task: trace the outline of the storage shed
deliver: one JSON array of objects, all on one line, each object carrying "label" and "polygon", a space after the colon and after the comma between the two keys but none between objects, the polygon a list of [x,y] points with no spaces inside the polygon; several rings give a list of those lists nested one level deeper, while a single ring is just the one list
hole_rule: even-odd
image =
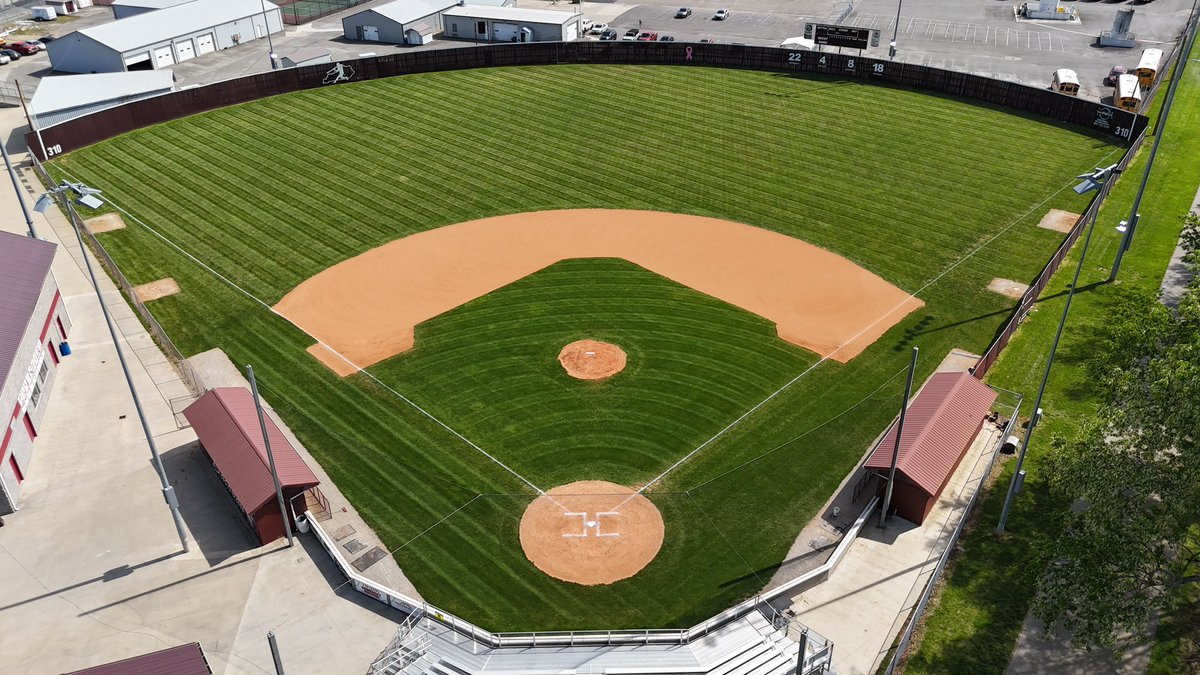
[{"label": "storage shed", "polygon": [[433,35],[442,32],[442,12],[458,4],[452,0],[397,0],[352,14],[342,19],[344,37],[350,40],[377,42],[392,44],[426,44],[432,40]]},{"label": "storage shed", "polygon": [[61,359],[70,353],[66,341],[71,322],[51,268],[57,248],[55,244],[7,232],[0,232],[0,425],[0,500],[0,515],[10,514],[19,508],[21,484],[29,472],[36,441]]},{"label": "storage shed", "polygon": [[92,6],[93,0],[45,0],[44,5],[53,9],[58,16],[73,14],[84,8]]},{"label": "storage shed", "polygon": [[329,50],[317,47],[303,49],[281,56],[281,63],[283,68],[290,68],[328,63],[332,63],[332,58]]},{"label": "storage shed", "polygon": [[196,0],[113,0],[111,7],[115,18],[119,20],[148,12],[167,8]]},{"label": "storage shed", "polygon": [[197,0],[148,12],[114,22],[69,33],[47,44],[52,68],[56,71],[74,73],[96,73],[159,69],[215,51],[235,46],[283,30],[279,7],[269,2],[254,0]]},{"label": "storage shed", "polygon": [[211,675],[211,671],[200,645],[194,642],[106,664],[75,671],[65,675]]},{"label": "storage shed", "polygon": [[[908,408],[897,463],[896,479],[891,505],[899,516],[919,525],[929,513],[968,449],[974,441],[997,396],[996,392],[968,373],[937,373],[930,378],[917,396],[912,399]],[[897,431],[894,424],[865,463],[867,470],[880,474],[886,479],[890,469]]]},{"label": "storage shed", "polygon": [[37,129],[42,129],[95,112],[134,101],[169,93],[175,90],[174,73],[170,70],[54,76],[43,78],[28,105],[32,125]]},{"label": "storage shed", "polygon": [[449,37],[498,42],[574,41],[581,35],[582,14],[560,11],[497,6],[468,5],[452,7],[442,14],[445,35]]},{"label": "storage shed", "polygon": [[[211,389],[183,411],[194,429],[205,452],[262,544],[266,544],[283,536],[285,532],[255,405],[250,391],[242,386]],[[266,418],[271,449],[285,501],[289,502],[292,498],[317,485],[319,481],[282,432],[268,412]]]}]

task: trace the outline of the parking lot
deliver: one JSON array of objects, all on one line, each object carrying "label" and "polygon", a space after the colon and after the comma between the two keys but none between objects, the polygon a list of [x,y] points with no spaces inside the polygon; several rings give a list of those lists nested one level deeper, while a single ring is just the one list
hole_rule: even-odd
[{"label": "parking lot", "polygon": [[[880,47],[866,50],[863,55],[887,59],[887,45],[895,30],[899,60],[1046,87],[1055,68],[1071,68],[1079,74],[1082,96],[1102,100],[1111,93],[1101,82],[1112,65],[1134,66],[1140,49],[1099,48],[1095,43],[1099,32],[1110,27],[1119,8],[1132,6],[1126,2],[1069,2],[1079,12],[1081,22],[1016,21],[1012,2],[993,0],[909,0],[903,4],[900,20],[896,22],[896,5],[888,0],[859,0],[852,6],[841,0],[732,0],[724,5],[695,5],[691,17],[675,19],[679,4],[665,0],[648,0],[637,4],[585,2],[580,6],[552,0],[517,0],[520,7],[583,12],[584,16],[623,32],[631,27],[673,37],[678,41],[737,43],[774,47],[788,38],[802,35],[805,21],[833,22],[842,16],[842,24],[880,30]],[[271,37],[276,54],[283,55],[313,47],[328,49],[334,61],[407,50],[464,47],[476,43],[439,38],[425,48],[348,41],[342,36],[341,17],[388,1],[375,0]],[[208,83],[269,70],[268,45],[265,38],[173,66],[179,86]],[[1152,4],[1136,5],[1133,29],[1143,46],[1169,46],[1183,27],[1190,7],[1189,0],[1155,0]],[[0,80],[10,81],[19,76],[27,93],[36,87],[36,79],[49,74],[48,59],[44,53],[0,68]],[[60,34],[112,20],[109,8],[91,7],[65,21],[45,25],[50,32]],[[712,20],[716,9],[729,8],[729,17],[722,21]]]}]

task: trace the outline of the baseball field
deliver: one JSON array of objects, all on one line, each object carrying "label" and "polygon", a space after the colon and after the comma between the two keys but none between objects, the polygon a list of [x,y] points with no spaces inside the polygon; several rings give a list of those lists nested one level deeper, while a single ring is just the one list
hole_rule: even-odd
[{"label": "baseball field", "polygon": [[[1007,319],[1016,301],[986,288],[995,279],[1030,281],[1065,235],[1037,225],[1050,208],[1081,212],[1087,201],[1071,192],[1074,174],[1116,161],[1122,148],[1055,122],[944,97],[851,81],[721,69],[632,66],[553,66],[448,72],[347,84],[266,99],[140,130],[56,159],[51,171],[87,182],[126,213],[127,228],[98,236],[135,285],[173,276],[182,291],[148,304],[186,355],[220,346],[238,364],[253,363],[262,391],[383,540],[425,599],[492,631],[687,626],[763,588],[794,541],[897,410],[910,347],[921,347],[920,382],[953,347],[981,353]],[[405,310],[540,246],[545,240],[499,239],[465,265],[461,238],[430,242],[498,216],[564,211],[546,227],[576,228],[580,209],[610,210],[616,250],[600,235],[595,246],[510,275],[416,315],[406,340],[385,333],[406,326]],[[763,272],[761,245],[695,245],[690,268],[679,272],[669,254],[696,242],[657,239],[624,226],[636,211],[651,229],[670,213],[721,223],[747,236],[783,236],[809,244],[871,282],[841,295],[828,269],[797,258],[795,276]],[[571,566],[538,559],[596,546],[592,560],[622,557],[638,526],[658,539],[638,543],[642,563],[618,574],[567,581]],[[594,381],[572,377],[559,361],[560,349],[581,339],[618,347],[625,357],[617,371]],[[608,502],[578,495],[578,509],[559,487],[600,481],[616,485]],[[850,322],[833,348],[812,337],[826,314]],[[765,307],[802,308],[788,328]],[[554,531],[527,537],[535,509]],[[896,313],[871,302],[887,292],[900,299]],[[606,232],[605,211],[587,211],[588,225]],[[869,334],[869,343],[840,354],[840,346]],[[620,515],[636,503],[639,521]],[[756,277],[763,292],[745,292]]]}]

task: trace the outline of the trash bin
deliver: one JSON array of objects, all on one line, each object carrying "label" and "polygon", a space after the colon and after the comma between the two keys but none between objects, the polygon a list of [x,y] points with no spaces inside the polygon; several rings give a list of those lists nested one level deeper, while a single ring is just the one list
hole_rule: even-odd
[{"label": "trash bin", "polygon": [[303,515],[296,516],[296,528],[298,532],[304,534],[308,533],[310,528],[307,518]]},{"label": "trash bin", "polygon": [[59,345],[59,351],[61,356],[68,356],[71,354],[71,350],[70,346],[68,342],[64,340]]}]

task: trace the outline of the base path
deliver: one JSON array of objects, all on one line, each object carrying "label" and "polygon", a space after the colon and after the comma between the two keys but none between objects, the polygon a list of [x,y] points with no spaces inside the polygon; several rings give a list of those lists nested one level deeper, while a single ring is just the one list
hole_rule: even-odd
[{"label": "base path", "polygon": [[308,350],[341,375],[347,375],[413,347],[414,326],[567,258],[620,258],[774,322],[780,338],[843,363],[853,358],[923,302],[843,257],[797,239],[757,227],[712,218],[660,212],[590,209],[534,212],[481,219],[435,229],[399,239],[332,266],[296,286],[274,308],[321,343]]},{"label": "base path", "polygon": [[627,487],[604,481],[580,481],[551,489],[528,505],[520,524],[520,542],[527,558],[544,573],[561,580],[583,585],[609,584],[635,575],[655,558],[662,545],[665,529],[661,514],[650,500]]}]

